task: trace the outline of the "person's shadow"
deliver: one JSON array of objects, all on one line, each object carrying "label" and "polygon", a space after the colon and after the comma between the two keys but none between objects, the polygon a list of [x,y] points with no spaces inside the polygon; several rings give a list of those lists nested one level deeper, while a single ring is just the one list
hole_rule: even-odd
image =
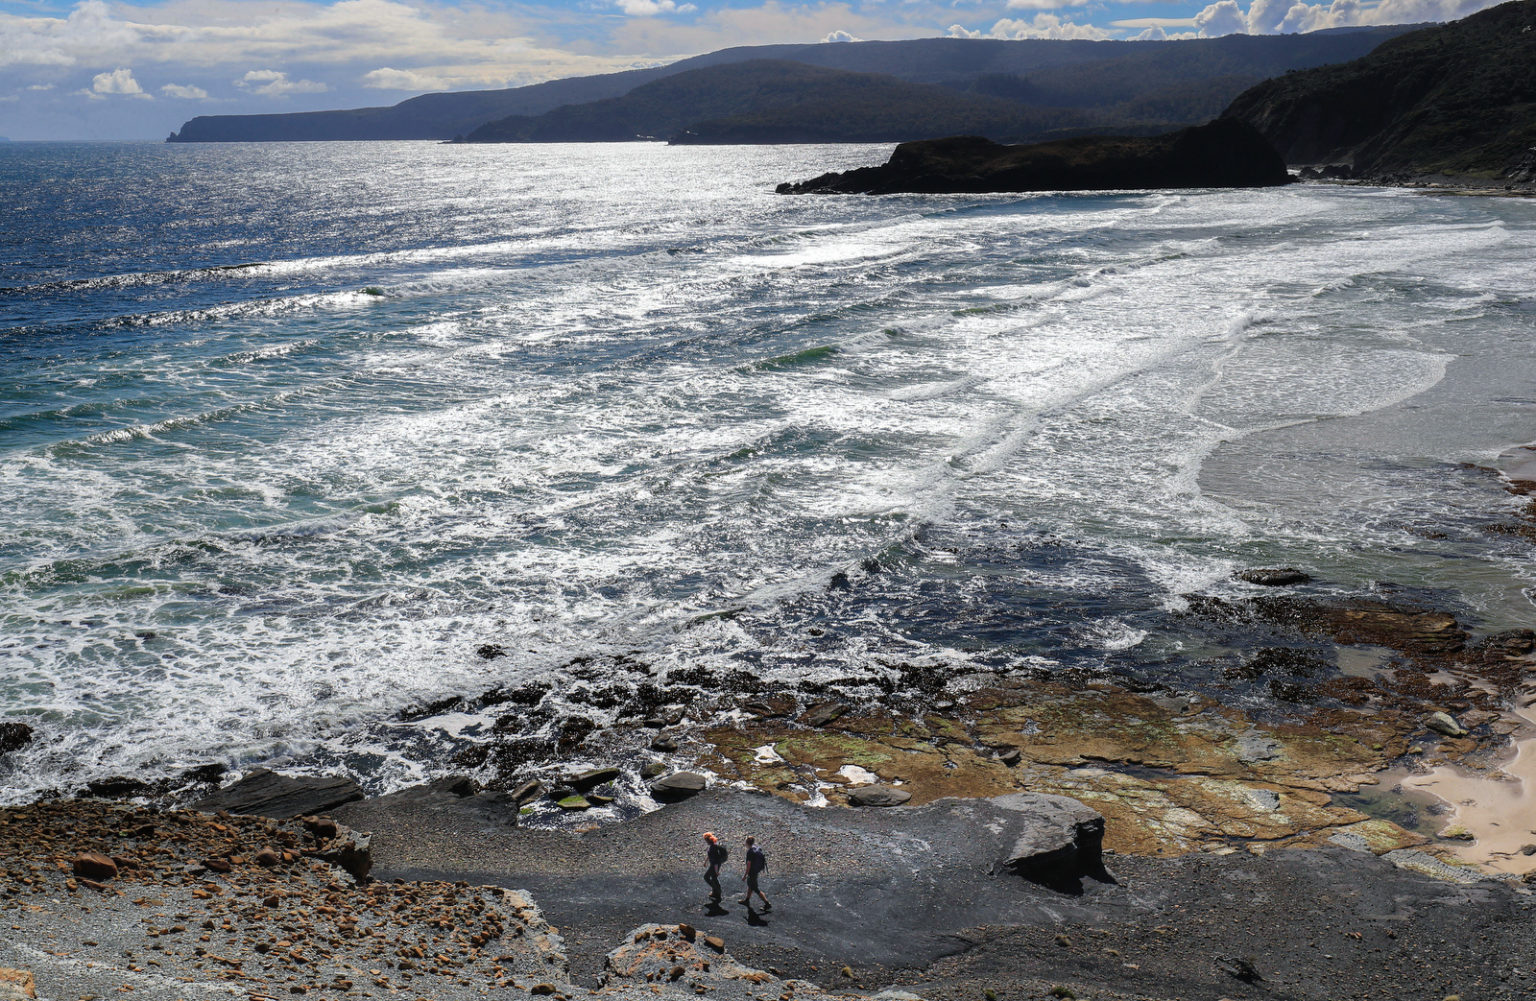
[{"label": "person's shadow", "polygon": [[766,918],[749,904],[746,911],[746,921],[748,925],[756,927],[767,927],[769,923]]},{"label": "person's shadow", "polygon": [[723,907],[719,901],[711,900],[706,902],[705,915],[712,917],[727,915],[728,911]]}]

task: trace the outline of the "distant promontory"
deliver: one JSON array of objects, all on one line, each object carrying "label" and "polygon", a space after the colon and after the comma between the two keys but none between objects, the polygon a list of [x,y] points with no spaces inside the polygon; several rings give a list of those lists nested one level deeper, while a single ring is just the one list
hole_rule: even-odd
[{"label": "distant promontory", "polygon": [[898,145],[885,165],[822,175],[806,182],[781,184],[776,191],[783,194],[826,193],[967,193],[1210,187],[1257,187],[1281,185],[1291,181],[1282,158],[1256,130],[1237,119],[1223,118],[1208,124],[1150,138],[1119,136],[1084,137],[1029,145],[1005,146],[972,135]]}]

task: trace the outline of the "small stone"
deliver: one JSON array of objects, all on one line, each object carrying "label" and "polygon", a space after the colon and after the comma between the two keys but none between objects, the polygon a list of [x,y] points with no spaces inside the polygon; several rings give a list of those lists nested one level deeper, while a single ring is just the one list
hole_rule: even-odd
[{"label": "small stone", "polygon": [[642,777],[648,780],[653,779],[665,774],[669,770],[669,766],[663,762],[657,761],[652,761],[644,765],[641,771]]},{"label": "small stone", "polygon": [[697,934],[697,929],[690,925],[685,923],[679,923],[677,927],[678,934],[687,941],[692,942],[696,940]]},{"label": "small stone", "polygon": [[659,736],[650,743],[650,749],[656,751],[663,753],[674,753],[678,750],[679,746],[676,740],[670,737],[664,736]]},{"label": "small stone", "polygon": [[705,938],[705,944],[716,951],[723,953],[725,950],[725,943],[722,938],[715,936],[709,936]]},{"label": "small stone", "polygon": [[860,807],[893,807],[903,805],[911,799],[911,793],[906,790],[882,785],[873,785],[852,790],[847,794],[850,805]]},{"label": "small stone", "polygon": [[1530,856],[1536,855],[1536,844],[1528,844],[1519,849],[1523,855]]},{"label": "small stone", "polygon": [[1467,735],[1469,731],[1464,727],[1452,716],[1444,712],[1437,711],[1431,714],[1424,720],[1424,724],[1428,729],[1446,736],[1457,738]]},{"label": "small stone", "polygon": [[101,854],[88,852],[77,855],[72,864],[72,874],[78,877],[83,877],[95,880],[105,880],[115,878],[118,873],[118,867],[111,858]]},{"label": "small stone", "polygon": [[549,983],[540,983],[530,987],[529,992],[534,995],[538,996],[553,995],[556,991],[555,986]]},{"label": "small stone", "polygon": [[270,847],[264,847],[254,855],[254,860],[257,865],[268,868],[277,866],[281,862],[281,857],[277,851]]},{"label": "small stone", "polygon": [[555,805],[562,810],[573,811],[580,811],[589,809],[593,805],[585,796],[574,794],[558,799]]},{"label": "small stone", "polygon": [[1009,767],[1014,767],[1020,764],[1022,760],[1022,752],[1017,748],[1011,748],[998,754],[998,760],[1005,765]]},{"label": "small stone", "polygon": [[528,802],[537,798],[544,792],[545,788],[541,782],[535,779],[531,779],[522,783],[513,790],[511,794],[512,799],[519,804]]}]

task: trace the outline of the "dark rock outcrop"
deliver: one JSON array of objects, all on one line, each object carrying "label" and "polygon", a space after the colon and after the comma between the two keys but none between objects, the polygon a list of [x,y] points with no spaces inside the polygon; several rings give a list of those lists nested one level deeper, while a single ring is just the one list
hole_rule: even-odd
[{"label": "dark rock outcrop", "polygon": [[209,811],[223,809],[233,814],[266,816],[281,819],[325,812],[343,804],[364,798],[364,791],[351,779],[333,776],[315,777],[288,777],[259,767],[239,781],[212,794],[193,804],[194,809]]},{"label": "dark rock outcrop", "polygon": [[1017,794],[993,800],[996,804],[1026,815],[1028,822],[1009,855],[1003,862],[1004,867],[1042,885],[1070,891],[1076,889],[1081,877],[1109,880],[1102,861],[1102,845],[1105,829],[1104,817],[1078,801],[1062,796]]},{"label": "dark rock outcrop", "polygon": [[0,723],[0,756],[22,748],[31,742],[34,732],[32,728],[26,724],[13,722]]},{"label": "dark rock outcrop", "polygon": [[1116,136],[1085,137],[1024,146],[1003,146],[980,137],[968,136],[900,144],[884,166],[827,174],[805,182],[780,184],[778,193],[964,193],[1212,187],[1256,187],[1282,185],[1291,181],[1281,157],[1254,128],[1228,117],[1206,124],[1151,138]]},{"label": "dark rock outcrop", "polygon": [[856,788],[848,793],[847,798],[850,805],[857,807],[891,807],[903,805],[912,799],[910,791],[884,785],[873,785]]},{"label": "dark rock outcrop", "polygon": [[1277,76],[1242,93],[1224,112],[1252,124],[1281,151],[1288,163],[1324,165],[1318,175],[1391,182],[1430,177],[1479,179],[1499,186],[1531,183],[1536,159],[1536,0],[1517,0],[1444,25],[1429,27],[1386,41],[1373,52],[1351,62]]}]

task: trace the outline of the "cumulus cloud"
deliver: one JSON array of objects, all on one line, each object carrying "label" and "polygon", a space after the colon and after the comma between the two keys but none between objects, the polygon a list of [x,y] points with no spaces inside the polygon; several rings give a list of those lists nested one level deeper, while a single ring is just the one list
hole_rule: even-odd
[{"label": "cumulus cloud", "polygon": [[94,75],[91,90],[91,94],[102,96],[117,95],[148,99],[152,96],[145,93],[134,77],[130,68],[119,67],[111,71]]},{"label": "cumulus cloud", "polygon": [[165,84],[159,89],[162,95],[173,98],[199,100],[207,99],[208,95],[203,88],[193,85]]},{"label": "cumulus cloud", "polygon": [[290,80],[286,72],[267,69],[249,71],[240,79],[235,81],[236,86],[251,93],[263,96],[282,97],[302,93],[323,93],[329,89],[327,84],[310,80]]},{"label": "cumulus cloud", "polygon": [[622,12],[630,16],[655,16],[663,14],[681,14],[692,13],[698,9],[691,3],[678,4],[673,0],[614,0]]},{"label": "cumulus cloud", "polygon": [[987,33],[987,37],[1011,39],[1026,39],[1030,38],[1103,40],[1113,37],[1110,32],[1096,26],[1068,21],[1053,13],[1038,13],[1032,20],[1020,19],[1002,19],[996,22]]},{"label": "cumulus cloud", "polygon": [[839,43],[861,41],[861,40],[846,30],[838,29],[829,33],[820,40],[825,43]]},{"label": "cumulus cloud", "polygon": [[412,91],[446,90],[452,87],[453,83],[450,79],[430,73],[407,69],[397,69],[389,67],[382,67],[365,73],[362,77],[363,85],[369,88],[387,90]]},{"label": "cumulus cloud", "polygon": [[1144,41],[1163,41],[1168,39],[1168,35],[1162,25],[1154,24],[1149,26],[1133,37],[1133,40]]},{"label": "cumulus cloud", "polygon": [[1378,3],[1368,3],[1361,0],[1332,0],[1328,3],[1309,4],[1298,0],[1253,0],[1245,11],[1233,0],[1219,0],[1202,9],[1194,18],[1198,34],[1209,37],[1234,33],[1265,34],[1305,32],[1342,27],[1448,21],[1459,19],[1495,5],[1504,0],[1382,0]]}]

